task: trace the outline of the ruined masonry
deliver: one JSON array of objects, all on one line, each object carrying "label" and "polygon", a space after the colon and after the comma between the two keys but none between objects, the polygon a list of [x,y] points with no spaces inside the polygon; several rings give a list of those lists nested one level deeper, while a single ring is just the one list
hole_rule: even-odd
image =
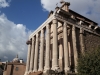
[{"label": "ruined masonry", "polygon": [[77,60],[79,56],[79,54],[83,53],[88,50],[97,48],[100,44],[100,28],[97,23],[75,12],[70,9],[69,8],[70,3],[69,2],[61,1],[62,6],[60,7],[56,7],[55,10],[50,12],[47,20],[41,25],[29,36],[29,40],[27,42],[28,48],[27,61],[25,75],[44,75],[55,74],[74,75],[76,72],[77,74]]}]

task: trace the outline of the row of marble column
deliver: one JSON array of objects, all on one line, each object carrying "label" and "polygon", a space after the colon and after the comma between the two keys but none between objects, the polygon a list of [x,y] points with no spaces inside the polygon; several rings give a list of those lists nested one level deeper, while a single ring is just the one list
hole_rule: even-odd
[{"label": "row of marble column", "polygon": [[[36,34],[36,39],[33,35],[32,39],[32,43],[28,44],[28,49],[27,62],[26,69],[26,73],[32,72],[43,71],[43,67],[47,70],[51,69],[50,68],[49,63],[50,65],[50,53],[49,55],[50,51],[49,52],[50,48],[50,31],[49,27],[50,29],[49,23],[46,27],[46,41],[47,39],[46,44],[46,50],[45,54],[46,52],[45,61],[45,67],[43,66],[44,62],[43,64],[44,56],[44,46],[45,38],[44,29],[41,30],[40,33],[41,31],[40,44],[40,55],[39,52],[39,33]],[[39,64],[38,61],[38,55],[39,57]],[[39,70],[38,68],[39,66]]]},{"label": "row of marble column", "polygon": [[[44,40],[45,36],[43,28],[41,31],[41,36],[40,51],[40,55],[39,53],[39,49],[38,51],[39,47],[39,36],[38,38],[39,34],[37,32],[36,36],[36,40],[33,35],[32,39],[32,43],[28,45],[28,52],[27,59],[26,72],[34,72],[46,70],[50,70],[50,26],[49,24],[47,25],[46,26],[46,50],[45,55],[46,53],[45,58],[45,64],[43,67],[43,63],[44,55],[43,57],[44,53],[44,46],[45,38]],[[58,42],[57,38],[58,40],[57,31],[57,26],[58,22],[57,19],[53,19],[53,23],[52,21],[53,25],[53,51],[52,49],[53,53],[52,63],[52,67],[51,69],[53,70],[57,70],[59,68],[58,63],[58,48],[57,50],[58,46],[57,48],[58,44]],[[69,71],[70,70],[69,61],[69,55],[68,48],[69,50],[68,45],[68,37],[67,33],[68,35],[67,28],[67,24],[68,23],[64,22],[63,29],[63,39],[64,43],[63,41],[64,45],[64,68],[65,72]],[[72,28],[72,36],[73,44],[74,58],[75,66],[77,66],[77,56],[78,58],[77,53],[76,40],[75,25],[73,25]],[[38,61],[38,55],[39,57],[39,64]],[[38,67],[38,63],[39,65],[39,70]]]}]

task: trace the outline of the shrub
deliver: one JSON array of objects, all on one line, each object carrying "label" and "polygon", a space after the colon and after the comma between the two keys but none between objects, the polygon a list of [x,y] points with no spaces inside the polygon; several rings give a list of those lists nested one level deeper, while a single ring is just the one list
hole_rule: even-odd
[{"label": "shrub", "polygon": [[89,51],[84,53],[85,54],[82,54],[78,60],[78,64],[77,68],[78,72],[78,75],[100,75],[100,46],[98,49],[92,50]]}]

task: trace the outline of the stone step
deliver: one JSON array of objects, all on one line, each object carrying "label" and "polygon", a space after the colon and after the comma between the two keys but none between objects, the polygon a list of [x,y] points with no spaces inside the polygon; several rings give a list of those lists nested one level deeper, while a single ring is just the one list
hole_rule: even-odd
[{"label": "stone step", "polygon": [[41,71],[37,71],[39,72],[34,72],[28,74],[30,75],[42,75],[44,73]]}]

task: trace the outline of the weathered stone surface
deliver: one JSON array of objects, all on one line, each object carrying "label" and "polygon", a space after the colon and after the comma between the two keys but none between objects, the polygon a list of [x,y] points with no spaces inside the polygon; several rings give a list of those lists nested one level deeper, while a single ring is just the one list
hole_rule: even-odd
[{"label": "weathered stone surface", "polygon": [[[57,8],[57,10],[53,13],[49,17],[40,27],[33,32],[29,38],[30,39],[34,36],[36,40],[35,41],[35,56],[33,58],[35,59],[33,60],[34,66],[30,69],[33,69],[33,72],[38,72],[38,70],[39,68],[39,71],[43,71],[43,75],[77,75],[74,73],[77,73],[77,60],[79,56],[82,53],[86,53],[83,51],[86,51],[97,48],[100,44],[100,37],[96,35],[96,34],[100,35],[100,27],[96,28],[98,26],[97,23],[94,22],[86,18],[71,10],[65,11],[68,10],[64,7],[66,7],[66,4],[63,4],[61,8]],[[27,67],[26,66],[26,71],[28,71],[29,65],[32,66],[29,63]],[[29,41],[28,40],[27,44],[31,44],[33,42]],[[28,62],[30,62],[30,58],[28,56]],[[41,32],[41,30],[44,30],[44,33],[42,33]],[[42,36],[42,34],[45,36],[40,38],[40,36]],[[47,71],[47,70],[51,70],[52,71]],[[60,72],[55,72],[55,71],[59,71]],[[34,54],[32,53],[29,55]],[[92,27],[91,25],[92,22]],[[37,35],[38,33],[38,37]],[[31,51],[32,52],[32,48]],[[30,73],[29,71],[28,73]]]},{"label": "weathered stone surface", "polygon": [[98,36],[96,35],[85,31],[84,37],[85,49],[87,51],[92,49],[92,50],[98,47],[99,45],[100,47],[100,36]]}]

